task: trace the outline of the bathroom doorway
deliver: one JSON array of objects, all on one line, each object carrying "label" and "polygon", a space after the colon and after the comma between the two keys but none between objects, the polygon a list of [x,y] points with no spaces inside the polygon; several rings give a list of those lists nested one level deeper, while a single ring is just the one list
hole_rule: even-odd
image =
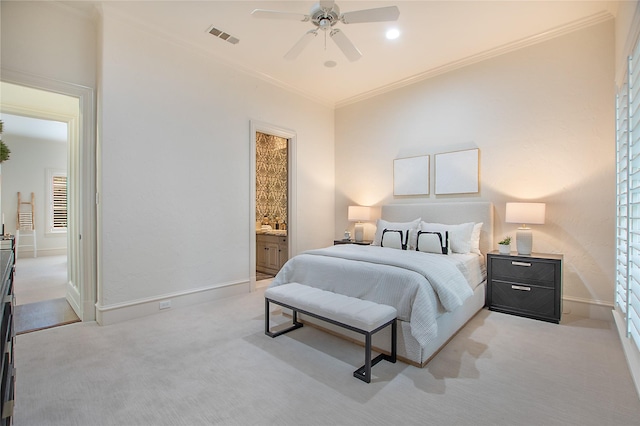
[{"label": "bathroom doorway", "polygon": [[284,129],[259,123],[252,122],[252,172],[251,240],[251,289],[267,286],[280,269],[289,258],[293,248],[295,228],[292,205],[293,170],[294,162],[295,133]]}]

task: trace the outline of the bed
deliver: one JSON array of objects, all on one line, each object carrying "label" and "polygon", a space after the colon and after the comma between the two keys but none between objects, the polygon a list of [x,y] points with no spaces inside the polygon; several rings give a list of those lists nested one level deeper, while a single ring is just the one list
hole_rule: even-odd
[{"label": "bed", "polygon": [[[444,203],[386,205],[382,207],[373,246],[338,245],[316,250],[310,250],[295,256],[286,263],[270,285],[275,286],[295,282],[342,294],[392,306],[398,310],[397,359],[423,367],[485,304],[486,280],[485,253],[493,248],[493,204],[486,202],[448,202]],[[327,331],[355,341],[361,340],[359,335],[303,315],[302,320]],[[389,332],[380,332],[374,337],[373,346],[381,351],[389,352]],[[476,232],[466,246],[469,228]]]}]

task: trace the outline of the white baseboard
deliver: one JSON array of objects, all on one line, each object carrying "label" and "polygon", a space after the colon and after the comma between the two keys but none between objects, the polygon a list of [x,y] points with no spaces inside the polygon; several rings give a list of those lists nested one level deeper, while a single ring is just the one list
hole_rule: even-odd
[{"label": "white baseboard", "polygon": [[587,318],[611,322],[612,321],[611,312],[613,308],[613,304],[606,302],[569,297],[564,296],[563,299],[563,314],[569,314]]},{"label": "white baseboard", "polygon": [[[35,257],[55,256],[64,255],[68,254],[67,253],[67,248],[66,247],[62,248],[38,249]],[[17,251],[17,258],[33,258],[34,254],[33,249],[21,249]]]},{"label": "white baseboard", "polygon": [[640,352],[630,339],[626,337],[625,322],[618,311],[614,310],[611,311],[615,322],[629,368],[636,390],[637,394],[640,400]]},{"label": "white baseboard", "polygon": [[[95,305],[97,323],[101,325],[107,325],[155,314],[178,308],[182,308],[201,303],[224,298],[241,294],[245,294],[250,292],[250,281],[242,281],[223,284],[208,288],[204,288],[182,292],[169,294],[120,304],[108,305]],[[160,303],[170,301],[170,308],[160,310]]]}]

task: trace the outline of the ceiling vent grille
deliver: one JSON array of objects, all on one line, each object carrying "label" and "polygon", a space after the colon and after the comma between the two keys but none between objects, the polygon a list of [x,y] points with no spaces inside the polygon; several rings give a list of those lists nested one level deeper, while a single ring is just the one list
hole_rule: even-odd
[{"label": "ceiling vent grille", "polygon": [[216,28],[212,26],[206,31],[212,35],[216,37],[226,41],[232,44],[238,44],[240,40],[237,38],[221,30]]}]

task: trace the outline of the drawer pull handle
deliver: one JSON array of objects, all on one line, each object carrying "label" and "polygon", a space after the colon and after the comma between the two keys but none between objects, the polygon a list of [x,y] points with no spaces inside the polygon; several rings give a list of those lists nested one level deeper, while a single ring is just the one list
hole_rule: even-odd
[{"label": "drawer pull handle", "polygon": [[532,265],[531,263],[527,262],[511,261],[512,265],[516,266],[520,266],[531,267]]},{"label": "drawer pull handle", "polygon": [[512,285],[511,288],[515,290],[529,291],[532,289],[529,287],[516,285]]}]

